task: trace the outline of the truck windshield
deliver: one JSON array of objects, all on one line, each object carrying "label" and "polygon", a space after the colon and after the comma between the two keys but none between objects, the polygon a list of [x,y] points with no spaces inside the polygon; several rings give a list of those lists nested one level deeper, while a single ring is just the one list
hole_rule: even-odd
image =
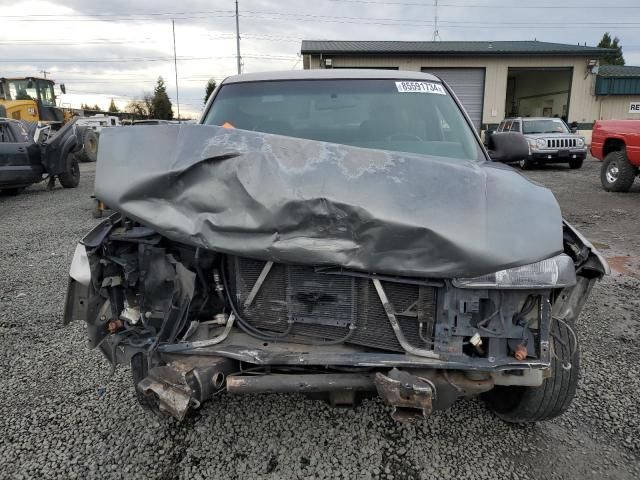
[{"label": "truck windshield", "polygon": [[55,106],[55,99],[53,83],[46,81],[38,80],[38,88],[40,96],[40,99],[44,105],[51,106]]},{"label": "truck windshield", "polygon": [[439,82],[426,82],[374,79],[349,79],[345,80],[297,80],[233,83],[222,86],[204,120],[205,124],[222,126],[361,147],[433,155],[464,160],[480,160],[484,157],[476,138],[455,102]]},{"label": "truck windshield", "polygon": [[8,83],[10,97],[14,100],[41,100],[44,105],[49,106],[55,106],[55,99],[53,83],[49,81],[42,80],[22,79],[10,80]]},{"label": "truck windshield", "polygon": [[562,119],[556,118],[551,118],[547,119],[537,119],[533,120],[523,119],[523,134],[529,134],[554,133],[569,133],[569,131]]},{"label": "truck windshield", "polygon": [[34,82],[26,79],[22,79],[20,80],[12,80],[8,82],[9,90],[9,94],[12,100],[37,100],[38,98],[37,90]]}]

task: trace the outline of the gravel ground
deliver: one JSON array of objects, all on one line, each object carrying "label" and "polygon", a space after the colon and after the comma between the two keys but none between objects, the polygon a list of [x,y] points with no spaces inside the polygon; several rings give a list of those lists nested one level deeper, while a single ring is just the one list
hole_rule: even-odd
[{"label": "gravel ground", "polygon": [[557,166],[526,174],[553,189],[562,205],[563,213],[612,259],[617,272],[596,287],[579,323],[583,354],[583,372],[576,401],[563,417],[547,423],[523,427],[505,424],[488,412],[480,401],[462,401],[416,426],[400,426],[390,420],[388,408],[374,399],[353,410],[336,410],[300,396],[220,396],[182,424],[149,416],[137,406],[128,370],[121,369],[109,380],[109,366],[100,354],[87,348],[84,325],[77,323],[63,329],[61,324],[68,269],[76,241],[97,222],[90,216],[94,165],[81,164],[82,178],[80,189],[47,191],[41,184],[16,197],[0,197],[0,453],[0,478],[158,478],[347,478],[604,479],[636,479],[640,477],[640,371],[637,346],[640,341],[640,185],[630,194],[606,194],[599,186],[598,162],[590,159],[579,172]]}]

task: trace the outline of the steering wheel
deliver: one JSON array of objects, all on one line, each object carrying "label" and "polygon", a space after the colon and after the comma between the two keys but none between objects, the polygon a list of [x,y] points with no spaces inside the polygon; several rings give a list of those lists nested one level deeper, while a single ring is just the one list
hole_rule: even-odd
[{"label": "steering wheel", "polygon": [[418,135],[406,133],[395,133],[385,137],[385,140],[417,140],[421,142],[425,142],[425,140],[418,136]]}]

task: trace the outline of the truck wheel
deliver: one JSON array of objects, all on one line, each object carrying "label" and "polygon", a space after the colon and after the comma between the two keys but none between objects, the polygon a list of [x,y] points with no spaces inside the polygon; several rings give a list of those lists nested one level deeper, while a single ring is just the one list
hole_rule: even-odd
[{"label": "truck wheel", "polygon": [[58,176],[59,183],[65,188],[75,188],[79,185],[80,177],[80,173],[78,161],[74,154],[70,154],[67,158],[67,169],[63,173]]},{"label": "truck wheel", "polygon": [[637,168],[630,164],[624,151],[615,151],[607,154],[601,167],[601,182],[603,187],[606,191],[617,192],[625,192],[629,191],[638,172]]},{"label": "truck wheel", "polygon": [[551,376],[543,380],[543,384],[538,387],[516,386],[498,386],[482,395],[487,406],[499,417],[505,421],[512,423],[529,423],[547,420],[557,417],[566,411],[575,396],[579,373],[579,347],[577,338],[568,327],[574,328],[571,322],[564,323],[557,320],[552,320],[551,337]]},{"label": "truck wheel", "polygon": [[570,169],[579,169],[582,167],[584,159],[573,159],[569,161],[569,165]]},{"label": "truck wheel", "polygon": [[534,165],[534,162],[530,159],[523,159],[519,161],[519,165],[522,170],[529,170],[533,169]]},{"label": "truck wheel", "polygon": [[86,161],[91,162],[97,162],[97,157],[99,137],[97,133],[91,129],[87,129],[84,135],[83,142],[84,146],[83,150]]}]

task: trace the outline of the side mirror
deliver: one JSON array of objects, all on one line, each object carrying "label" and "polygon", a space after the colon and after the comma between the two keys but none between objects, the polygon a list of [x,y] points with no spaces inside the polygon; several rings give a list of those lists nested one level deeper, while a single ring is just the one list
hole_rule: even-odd
[{"label": "side mirror", "polygon": [[571,134],[572,133],[576,134],[575,133],[577,132],[578,128],[575,126],[574,126],[570,127]]},{"label": "side mirror", "polygon": [[63,94],[66,94],[66,87],[64,83],[63,83],[59,85],[60,89]]},{"label": "side mirror", "polygon": [[484,134],[484,144],[488,149],[488,147],[490,143],[490,138],[497,132],[494,130],[486,130]]},{"label": "side mirror", "polygon": [[488,144],[488,152],[491,159],[497,162],[508,163],[513,163],[528,158],[529,154],[529,145],[524,135],[516,132],[500,132],[491,134]]}]

